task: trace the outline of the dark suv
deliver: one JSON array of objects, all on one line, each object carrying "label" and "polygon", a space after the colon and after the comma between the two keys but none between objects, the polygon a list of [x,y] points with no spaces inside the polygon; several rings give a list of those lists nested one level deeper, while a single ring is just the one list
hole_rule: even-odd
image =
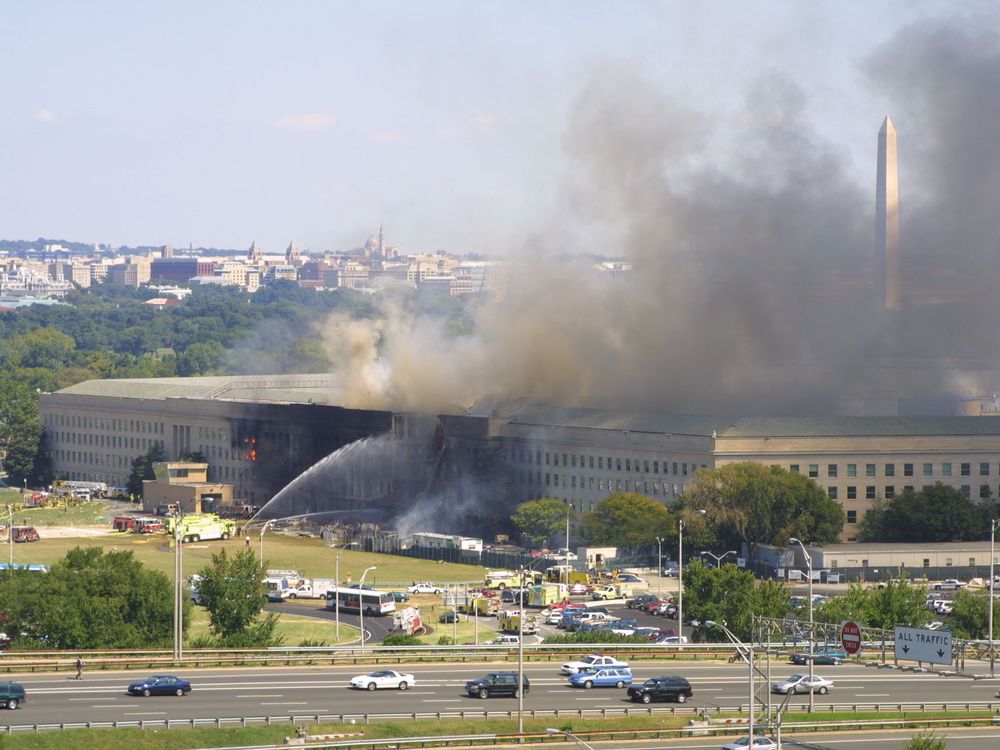
[{"label": "dark suv", "polygon": [[686,678],[679,676],[657,676],[649,679],[641,685],[633,685],[628,688],[627,693],[630,699],[634,702],[650,703],[652,701],[660,701],[675,700],[679,703],[683,703],[694,694],[690,683]]},{"label": "dark suv", "polygon": [[[467,681],[466,686],[466,692],[470,696],[484,699],[493,696],[503,696],[518,697],[520,692],[517,685],[518,677],[517,672],[497,672],[488,674],[483,678]],[[525,694],[529,693],[530,685],[526,674],[523,680],[523,686]]]},{"label": "dark suv", "polygon": [[627,608],[636,609],[641,607],[651,601],[657,599],[655,595],[644,593],[627,600],[626,603]]},{"label": "dark suv", "polygon": [[21,684],[14,682],[0,682],[0,705],[9,709],[15,709],[26,700],[25,695],[25,690]]}]

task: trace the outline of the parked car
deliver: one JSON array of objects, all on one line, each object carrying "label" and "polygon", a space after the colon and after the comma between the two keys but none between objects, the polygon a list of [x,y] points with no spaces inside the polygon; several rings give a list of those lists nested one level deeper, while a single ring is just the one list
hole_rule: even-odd
[{"label": "parked car", "polygon": [[659,628],[655,627],[644,626],[633,629],[633,635],[638,636],[645,637],[651,640],[654,640],[660,636],[661,632]]},{"label": "parked car", "polygon": [[562,674],[570,675],[585,671],[601,668],[628,668],[628,663],[617,659],[615,657],[596,654],[591,654],[577,661],[574,661],[563,664],[560,670]]},{"label": "parked car", "polygon": [[578,596],[583,595],[590,593],[590,588],[588,585],[578,582],[570,585],[569,590],[570,595]]},{"label": "parked car", "polygon": [[943,615],[946,614],[952,614],[954,607],[954,602],[948,601],[943,601],[937,605],[934,609],[935,613]]},{"label": "parked car", "polygon": [[749,740],[749,736],[745,736],[737,740],[726,744],[721,747],[721,750],[777,750],[778,746],[772,739],[764,736],[755,736],[751,747]]},{"label": "parked car", "polygon": [[26,701],[26,696],[24,688],[20,683],[7,681],[0,683],[0,704],[5,708],[13,710]]},{"label": "parked car", "polygon": [[[482,678],[466,681],[466,693],[470,696],[485,699],[489,697],[518,697],[520,693],[518,686],[518,672],[492,672]],[[524,674],[523,687],[525,695],[530,691],[529,678]]]},{"label": "parked car", "polygon": [[647,594],[640,594],[627,600],[626,603],[626,607],[632,609],[636,609],[649,602],[658,599],[654,594],[645,593]]},{"label": "parked car", "polygon": [[677,613],[677,608],[675,603],[667,601],[669,602],[661,602],[660,604],[652,614],[665,617],[676,617]]},{"label": "parked car", "polygon": [[627,694],[630,700],[647,704],[653,701],[659,701],[674,700],[681,704],[693,695],[692,687],[686,677],[676,676],[661,676],[650,678],[640,685],[633,685],[628,688]]},{"label": "parked car", "polygon": [[126,691],[131,694],[146,697],[153,695],[171,695],[182,696],[192,691],[190,682],[171,675],[155,675],[149,678],[131,683]]},{"label": "parked car", "polygon": [[409,601],[410,598],[408,594],[403,592],[393,591],[395,592],[391,592],[395,603]]},{"label": "parked car", "polygon": [[606,667],[577,673],[569,676],[569,683],[574,687],[581,687],[587,689],[594,687],[612,687],[623,688],[631,684],[633,679],[631,671],[625,667]]},{"label": "parked car", "polygon": [[808,664],[811,656],[814,664],[819,665],[838,665],[842,663],[846,660],[846,653],[837,647],[819,647],[813,653],[809,652],[792,653],[791,659],[792,663],[799,665]]},{"label": "parked car", "polygon": [[688,643],[688,639],[687,636],[665,635],[659,637],[654,641],[657,645],[670,646],[683,645]]},{"label": "parked car", "polygon": [[500,635],[488,643],[495,645],[517,646],[519,643],[519,636],[515,635]]},{"label": "parked car", "polygon": [[671,567],[664,568],[662,572],[663,577],[678,577],[678,568],[674,566],[669,566]]},{"label": "parked car", "polygon": [[771,684],[771,692],[782,694],[814,691],[822,695],[826,695],[833,686],[833,682],[818,675],[814,675],[811,679],[807,674],[794,674],[786,679],[777,681]]},{"label": "parked car", "polygon": [[967,584],[956,579],[950,578],[952,579],[946,579],[933,585],[934,590],[957,590],[966,587]]},{"label": "parked car", "polygon": [[373,691],[377,689],[393,689],[404,690],[416,684],[413,674],[401,673],[395,670],[378,670],[373,672],[352,678],[350,684],[351,688]]},{"label": "parked car", "polygon": [[444,589],[443,589],[428,582],[423,582],[419,583],[415,583],[406,589],[410,594],[437,594],[439,595],[444,593]]},{"label": "parked car", "polygon": [[639,609],[649,614],[654,614],[658,610],[660,606],[666,603],[665,601],[655,598],[654,599],[642,605]]},{"label": "parked car", "polygon": [[624,583],[645,583],[645,580],[634,574],[630,573],[623,573],[619,574],[617,580]]},{"label": "parked car", "polygon": [[446,610],[439,615],[438,622],[444,624],[451,624],[463,621],[463,616],[454,610]]}]

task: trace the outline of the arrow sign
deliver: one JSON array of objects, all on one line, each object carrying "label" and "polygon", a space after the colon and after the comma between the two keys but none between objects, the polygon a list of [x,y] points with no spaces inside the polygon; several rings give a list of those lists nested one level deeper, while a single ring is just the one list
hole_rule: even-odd
[{"label": "arrow sign", "polygon": [[953,661],[952,652],[952,637],[949,631],[935,631],[924,629],[896,627],[894,649],[896,659],[939,664],[949,664]]}]

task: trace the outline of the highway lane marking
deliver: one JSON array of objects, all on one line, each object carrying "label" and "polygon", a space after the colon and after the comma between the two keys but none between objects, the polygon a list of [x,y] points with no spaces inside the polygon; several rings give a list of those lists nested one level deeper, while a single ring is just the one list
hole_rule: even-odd
[{"label": "highway lane marking", "polygon": [[[69,701],[92,701],[94,697],[83,697],[81,698],[68,698]],[[103,698],[106,700],[117,700],[117,698]],[[38,691],[36,691],[32,694],[37,694]]]},{"label": "highway lane marking", "polygon": [[140,704],[121,704],[117,705],[94,705],[90,708],[114,708],[135,707],[139,707]]},{"label": "highway lane marking", "polygon": [[250,698],[280,698],[284,696],[281,694],[256,694],[252,695],[237,695],[236,697],[237,699]]},{"label": "highway lane marking", "polygon": [[874,694],[856,693],[855,695],[858,697],[890,697],[892,694]]},{"label": "highway lane marking", "polygon": [[304,702],[261,702],[260,705],[308,705],[308,701]]},{"label": "highway lane marking", "polygon": [[147,712],[126,712],[122,715],[134,715],[138,716],[139,715],[166,715],[167,712],[151,712],[145,711]]},{"label": "highway lane marking", "polygon": [[424,703],[430,703],[451,702],[461,702],[462,699],[426,699],[421,702]]}]

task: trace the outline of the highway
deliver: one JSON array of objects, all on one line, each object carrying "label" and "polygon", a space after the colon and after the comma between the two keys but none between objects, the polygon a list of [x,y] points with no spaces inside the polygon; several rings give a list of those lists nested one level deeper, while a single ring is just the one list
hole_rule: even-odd
[{"label": "highway", "polygon": [[[88,672],[80,682],[64,675],[10,676],[24,685],[29,699],[18,711],[0,713],[3,725],[60,722],[204,718],[301,714],[423,713],[469,710],[506,711],[516,709],[516,700],[508,698],[477,699],[464,695],[464,682],[493,670],[516,670],[515,665],[419,664],[399,667],[415,676],[416,684],[407,691],[385,690],[370,692],[349,689],[349,678],[371,670],[363,666],[189,670],[176,673],[192,681],[193,693],[184,697],[133,697],[125,693],[126,684],[151,672]],[[835,681],[831,694],[815,697],[818,707],[827,704],[992,701],[1000,680],[983,680],[897,672],[850,665],[818,668],[817,673]],[[740,705],[747,701],[746,667],[738,665],[636,662],[632,669],[638,682],[657,674],[682,674],[691,681],[695,693],[688,706]],[[638,706],[625,700],[625,691],[612,688],[579,689],[570,687],[556,662],[525,667],[532,686],[525,702],[526,709],[593,709]],[[775,679],[798,671],[792,664],[777,664],[771,672]],[[808,702],[806,694],[792,697],[794,703]]]},{"label": "highway", "polygon": [[[916,732],[912,730],[890,731],[838,733],[812,733],[788,736],[783,733],[782,744],[789,750],[879,750],[899,750]],[[949,728],[935,732],[936,736],[947,737],[947,750],[977,750],[1000,747],[1000,729],[986,728]],[[710,738],[686,738],[675,740],[660,739],[649,741],[630,742],[625,746],[632,750],[698,750],[717,749],[734,738],[729,736]],[[615,750],[622,747],[622,743],[591,742],[594,749]],[[568,742],[567,747],[574,747],[573,742]]]}]

